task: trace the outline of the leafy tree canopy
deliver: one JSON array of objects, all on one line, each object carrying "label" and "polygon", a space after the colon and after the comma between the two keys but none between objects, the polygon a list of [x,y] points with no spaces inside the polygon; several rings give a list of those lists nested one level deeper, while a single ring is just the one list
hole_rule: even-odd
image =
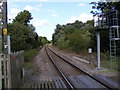
[{"label": "leafy tree canopy", "polygon": [[19,13],[15,18],[12,23],[9,23],[8,25],[9,33],[11,37],[11,45],[12,51],[15,51],[26,50],[38,47],[38,45],[40,45],[38,41],[38,35],[35,31],[35,27],[31,24],[28,24],[32,18],[31,13],[28,11],[24,10],[24,11]]},{"label": "leafy tree canopy", "polygon": [[119,10],[120,12],[120,1],[118,2],[110,2],[107,0],[105,1],[107,2],[91,2],[90,4],[94,5],[92,7],[92,9],[95,9],[90,12],[94,15],[101,13],[105,13],[111,10]]},{"label": "leafy tree canopy", "polygon": [[29,21],[33,19],[33,18],[30,12],[26,10],[23,11],[19,13],[18,14],[15,18],[14,20],[13,18],[13,24],[15,22],[19,22],[25,25],[29,25],[27,24],[31,22]]},{"label": "leafy tree canopy", "polygon": [[83,49],[86,49],[87,51],[87,47],[91,44],[89,44],[91,40],[90,36],[91,37],[92,37],[90,32],[88,32],[92,29],[93,31],[92,23],[93,25],[93,21],[89,21],[85,23],[83,23],[80,21],[77,20],[73,23],[68,23],[65,25],[61,25],[57,24],[56,27],[55,32],[52,37],[53,38],[52,42],[53,40],[53,44],[57,46],[61,49],[69,48],[70,49],[74,50],[75,52],[79,52]]}]

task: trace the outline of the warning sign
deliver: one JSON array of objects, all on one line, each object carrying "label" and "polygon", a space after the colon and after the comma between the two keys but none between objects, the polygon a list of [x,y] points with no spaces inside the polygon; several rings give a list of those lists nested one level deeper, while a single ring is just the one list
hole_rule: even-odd
[{"label": "warning sign", "polygon": [[3,35],[7,35],[7,29],[3,29]]}]

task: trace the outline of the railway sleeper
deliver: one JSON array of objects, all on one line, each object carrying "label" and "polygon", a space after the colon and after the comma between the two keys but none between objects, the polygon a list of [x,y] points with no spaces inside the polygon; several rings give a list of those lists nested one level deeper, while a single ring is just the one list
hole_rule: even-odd
[{"label": "railway sleeper", "polygon": [[30,88],[37,88],[46,89],[59,88],[67,88],[67,87],[64,83],[60,77],[56,77],[58,78],[55,78],[51,80],[44,80],[39,82],[35,82],[32,84],[31,84]]}]

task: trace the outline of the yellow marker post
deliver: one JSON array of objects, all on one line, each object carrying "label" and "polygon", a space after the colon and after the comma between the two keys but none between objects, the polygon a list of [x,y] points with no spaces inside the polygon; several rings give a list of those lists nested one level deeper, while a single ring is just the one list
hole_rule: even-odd
[{"label": "yellow marker post", "polygon": [[3,29],[3,35],[7,35],[7,29]]},{"label": "yellow marker post", "polygon": [[9,47],[7,46],[9,45],[4,45],[5,48]]}]

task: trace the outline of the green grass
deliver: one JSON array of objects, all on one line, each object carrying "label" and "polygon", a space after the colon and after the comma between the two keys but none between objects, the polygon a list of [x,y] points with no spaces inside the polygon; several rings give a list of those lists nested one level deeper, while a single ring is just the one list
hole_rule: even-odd
[{"label": "green grass", "polygon": [[120,67],[119,69],[120,61],[120,57],[117,56],[116,61],[116,63],[113,61],[111,65],[110,59],[108,53],[105,57],[105,55],[101,55],[101,58],[103,56],[104,57],[101,61],[101,65],[102,67],[110,69],[111,71],[120,72]]},{"label": "green grass", "polygon": [[29,62],[25,62],[24,65],[24,69],[29,69],[31,65],[31,63]]},{"label": "green grass", "polygon": [[31,61],[31,57],[32,58],[36,55],[39,50],[39,48],[35,49],[33,49],[26,51],[25,50],[24,57],[25,60],[24,67],[26,69],[30,68],[31,64],[30,59]]},{"label": "green grass", "polygon": [[25,62],[29,61],[34,55],[36,55],[39,50],[38,47],[37,49],[33,49],[26,51],[25,50],[24,56]]}]

